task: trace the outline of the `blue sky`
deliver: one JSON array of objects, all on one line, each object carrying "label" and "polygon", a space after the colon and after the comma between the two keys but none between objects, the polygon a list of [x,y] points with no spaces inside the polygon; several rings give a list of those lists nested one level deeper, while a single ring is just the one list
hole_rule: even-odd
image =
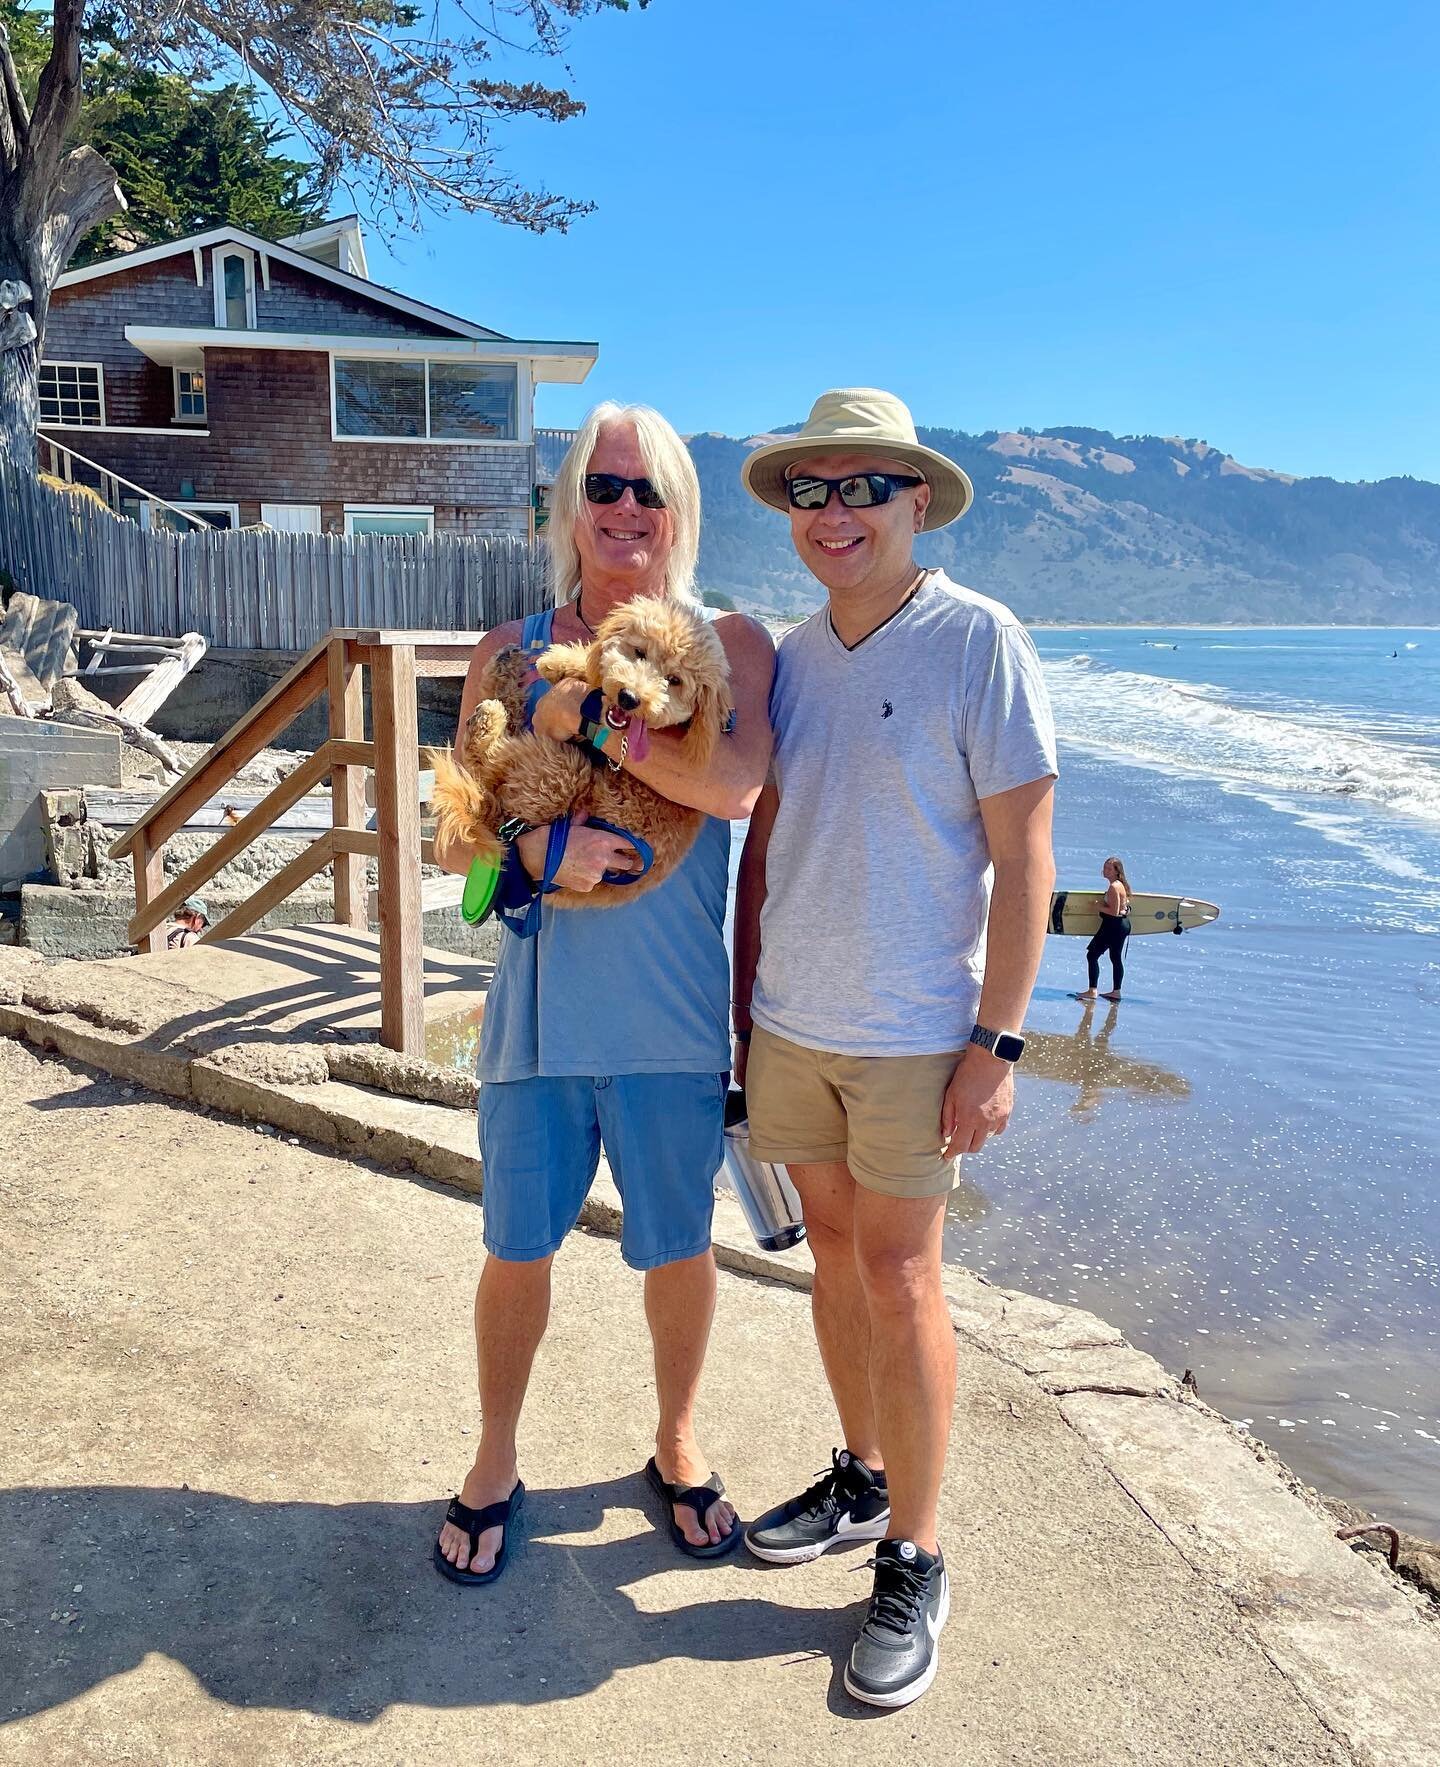
[{"label": "blue sky", "polygon": [[601,396],[651,401],[680,427],[742,434],[803,417],[816,391],[838,383],[880,384],[903,394],[921,421],[975,430],[1065,424],[1202,437],[1253,464],[1344,478],[1440,477],[1440,13],[1431,0],[1389,0],[1372,8],[1267,0],[1179,8],[1146,4],[972,6],[889,0],[655,0],[648,11],[604,15],[575,29],[568,61],[589,114],[560,127],[527,123],[508,137],[514,171],[600,205],[566,236],[535,237],[480,217],[438,217],[389,252],[372,239],[375,276],[517,336],[598,339],[601,359],[583,388],[541,390],[540,421],[567,425]]}]

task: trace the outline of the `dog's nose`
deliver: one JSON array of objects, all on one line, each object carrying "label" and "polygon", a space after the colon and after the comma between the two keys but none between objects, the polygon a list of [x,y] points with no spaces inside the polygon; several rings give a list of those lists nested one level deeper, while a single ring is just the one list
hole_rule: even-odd
[{"label": "dog's nose", "polygon": [[617,696],[618,702],[621,709],[627,712],[633,712],[638,708],[640,701],[634,693],[628,690],[621,690]]}]

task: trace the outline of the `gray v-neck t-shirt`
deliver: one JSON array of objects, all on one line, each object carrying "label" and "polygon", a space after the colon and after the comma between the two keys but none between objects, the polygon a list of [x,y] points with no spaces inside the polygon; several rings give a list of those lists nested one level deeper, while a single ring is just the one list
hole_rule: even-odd
[{"label": "gray v-neck t-shirt", "polygon": [[768,1032],[809,1048],[860,1056],[928,1055],[961,1048],[975,1022],[984,967],[991,862],[978,800],[1057,774],[1053,720],[1038,658],[1028,633],[1008,609],[955,583],[933,571],[898,613],[850,651],[839,641],[825,607],[786,636],[779,648],[771,704],[779,807],[768,847],[760,958],[752,1005],[754,1021]]}]

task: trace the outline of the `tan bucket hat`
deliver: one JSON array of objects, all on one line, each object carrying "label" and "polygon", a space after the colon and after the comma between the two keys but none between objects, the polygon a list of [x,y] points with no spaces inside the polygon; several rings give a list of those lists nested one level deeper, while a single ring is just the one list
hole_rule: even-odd
[{"label": "tan bucket hat", "polygon": [[750,494],[766,505],[787,512],[786,471],[796,461],[822,454],[872,453],[912,465],[932,489],[922,528],[925,532],[940,528],[964,515],[973,500],[973,488],[967,474],[948,457],[919,443],[910,410],[896,395],[872,388],[840,388],[824,392],[816,401],[803,428],[795,435],[753,450],[742,465],[741,481]]}]

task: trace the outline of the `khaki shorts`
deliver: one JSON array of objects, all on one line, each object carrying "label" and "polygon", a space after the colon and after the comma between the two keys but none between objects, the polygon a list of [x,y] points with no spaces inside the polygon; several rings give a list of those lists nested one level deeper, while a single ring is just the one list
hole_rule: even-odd
[{"label": "khaki shorts", "polygon": [[745,1070],[751,1152],[757,1159],[776,1164],[846,1163],[856,1181],[867,1189],[900,1197],[943,1195],[959,1183],[959,1160],[942,1157],[939,1126],[944,1095],[961,1052],[890,1057],[860,1057],[815,1050],[795,1044],[755,1027]]}]

